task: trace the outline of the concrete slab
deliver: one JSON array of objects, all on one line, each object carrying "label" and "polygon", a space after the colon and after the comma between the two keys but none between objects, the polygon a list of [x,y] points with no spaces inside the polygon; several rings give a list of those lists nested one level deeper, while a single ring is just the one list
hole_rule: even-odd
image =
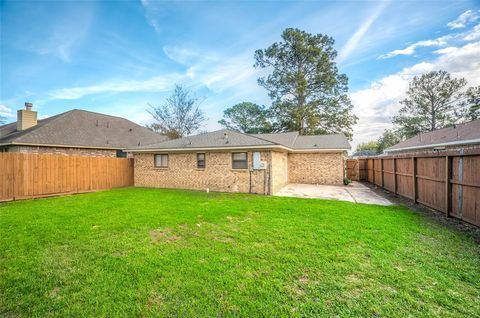
[{"label": "concrete slab", "polygon": [[275,195],[280,196],[298,197],[307,198],[316,198],[337,200],[354,202],[357,203],[361,203],[383,205],[391,205],[392,203],[387,199],[377,194],[372,190],[366,186],[358,182],[353,182],[347,186],[323,185],[301,184],[288,184],[276,193]]}]

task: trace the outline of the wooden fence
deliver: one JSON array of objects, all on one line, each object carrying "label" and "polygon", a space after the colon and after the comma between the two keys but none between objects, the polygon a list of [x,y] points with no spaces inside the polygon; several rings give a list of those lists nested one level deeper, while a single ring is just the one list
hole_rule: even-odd
[{"label": "wooden fence", "polygon": [[347,170],[347,178],[354,181],[366,180],[367,170],[367,164],[366,160],[348,159],[347,161],[346,159],[347,166],[346,164]]},{"label": "wooden fence", "polygon": [[366,165],[366,174],[359,180],[365,180],[394,193],[411,199],[426,206],[445,213],[447,217],[450,216],[464,220],[480,227],[480,151],[473,151],[462,154],[454,153],[439,155],[394,156],[359,159],[359,166]]},{"label": "wooden fence", "polygon": [[12,153],[0,153],[0,201],[7,201],[55,195],[78,193],[133,185],[133,159],[100,157],[90,157]]}]

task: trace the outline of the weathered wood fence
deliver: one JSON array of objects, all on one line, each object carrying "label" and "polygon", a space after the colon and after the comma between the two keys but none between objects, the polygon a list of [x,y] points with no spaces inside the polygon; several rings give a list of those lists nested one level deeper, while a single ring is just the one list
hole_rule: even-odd
[{"label": "weathered wood fence", "polygon": [[9,153],[0,153],[0,201],[6,201],[56,195],[78,193],[133,185],[133,159],[100,157],[90,157]]},{"label": "weathered wood fence", "polygon": [[358,179],[365,180],[394,193],[411,199],[421,204],[442,212],[447,216],[458,218],[475,225],[480,226],[480,152],[474,151],[461,154],[457,153],[407,156],[394,156],[359,159],[359,166],[366,165],[366,174]]},{"label": "weathered wood fence", "polygon": [[351,159],[347,159],[349,160],[346,160],[347,166],[346,164],[347,170],[347,178],[354,181],[366,180],[367,172],[367,164],[366,160]]}]

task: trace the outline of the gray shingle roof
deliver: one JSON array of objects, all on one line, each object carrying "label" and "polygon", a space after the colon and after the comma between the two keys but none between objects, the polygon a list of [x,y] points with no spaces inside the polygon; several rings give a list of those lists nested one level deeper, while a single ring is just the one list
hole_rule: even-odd
[{"label": "gray shingle roof", "polygon": [[15,122],[0,127],[0,144],[13,144],[17,143],[21,144],[50,145],[121,149],[166,141],[166,137],[155,133],[141,126],[123,118],[87,111],[75,109],[43,120],[39,120],[37,125],[26,130],[22,131],[17,131]]},{"label": "gray shingle roof", "polygon": [[330,134],[328,135],[301,136],[300,136],[295,140],[294,149],[351,149],[349,142],[343,134]]},{"label": "gray shingle roof", "polygon": [[293,147],[295,141],[299,135],[299,133],[297,132],[290,132],[286,133],[282,133],[262,134],[252,134],[252,136],[268,140],[274,143],[280,144],[289,147]]},{"label": "gray shingle roof", "polygon": [[262,147],[269,148],[281,146],[294,150],[336,149],[345,150],[350,149],[350,145],[343,134],[335,135],[299,136],[297,132],[270,134],[246,134],[233,131],[226,129],[216,131],[182,138],[144,146],[130,148],[129,151],[168,150],[181,150],[209,148],[228,148],[251,147]]},{"label": "gray shingle roof", "polygon": [[269,146],[274,145],[274,143],[248,135],[225,129],[216,131],[167,141],[142,147],[143,146],[131,148],[132,150],[137,149],[183,149],[194,148],[227,147],[256,146]]},{"label": "gray shingle roof", "polygon": [[387,152],[401,150],[405,148],[413,149],[418,148],[428,148],[429,145],[437,145],[447,143],[451,143],[460,142],[477,139],[480,139],[480,120],[473,121],[449,127],[426,133],[421,133],[416,136],[401,142],[384,150]]}]

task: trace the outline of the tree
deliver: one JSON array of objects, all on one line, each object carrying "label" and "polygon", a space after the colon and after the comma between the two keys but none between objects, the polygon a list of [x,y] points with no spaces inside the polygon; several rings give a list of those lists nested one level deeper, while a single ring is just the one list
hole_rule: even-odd
[{"label": "tree", "polygon": [[421,132],[431,131],[442,128],[456,122],[460,117],[461,108],[460,103],[462,95],[461,89],[466,85],[466,79],[453,79],[447,71],[433,71],[419,76],[415,76],[409,86],[406,98],[400,102],[404,107],[400,109],[398,116],[394,117],[394,123],[400,126],[400,130],[403,136],[409,138]]},{"label": "tree", "polygon": [[370,141],[359,144],[356,149],[354,153],[354,156],[365,156],[374,155],[378,154],[378,142],[374,140]]},{"label": "tree", "polygon": [[231,107],[225,110],[223,115],[223,119],[218,122],[225,127],[230,129],[246,133],[267,133],[272,131],[271,125],[267,119],[267,110],[262,106],[249,102],[242,102]]},{"label": "tree", "polygon": [[471,121],[475,120],[480,119],[480,86],[475,86],[477,87],[472,87],[468,88],[465,94],[465,100],[463,103],[465,115],[464,116],[467,121]]},{"label": "tree", "polygon": [[197,97],[193,96],[189,90],[177,84],[171,96],[167,98],[165,104],[158,106],[153,106],[149,104],[151,110],[147,110],[152,116],[156,122],[146,126],[150,129],[161,134],[173,139],[183,137],[191,134],[198,130],[206,119],[204,113],[199,107],[201,103]]},{"label": "tree", "polygon": [[388,148],[398,143],[403,140],[402,139],[401,135],[398,131],[391,129],[386,129],[378,140],[377,143],[377,149],[378,153],[383,153],[384,149]]},{"label": "tree", "polygon": [[276,131],[298,131],[303,135],[330,133],[343,133],[351,139],[352,133],[352,127],[356,122],[358,118],[351,113],[353,106],[347,94],[348,88],[348,77],[344,74],[340,74],[334,61],[337,55],[333,47],[334,41],[331,37],[321,34],[313,35],[298,29],[288,28],[282,34],[282,41],[274,43],[266,49],[255,51],[255,67],[272,69],[271,73],[265,77],[259,78],[258,83],[267,89],[273,102],[271,110]]}]

